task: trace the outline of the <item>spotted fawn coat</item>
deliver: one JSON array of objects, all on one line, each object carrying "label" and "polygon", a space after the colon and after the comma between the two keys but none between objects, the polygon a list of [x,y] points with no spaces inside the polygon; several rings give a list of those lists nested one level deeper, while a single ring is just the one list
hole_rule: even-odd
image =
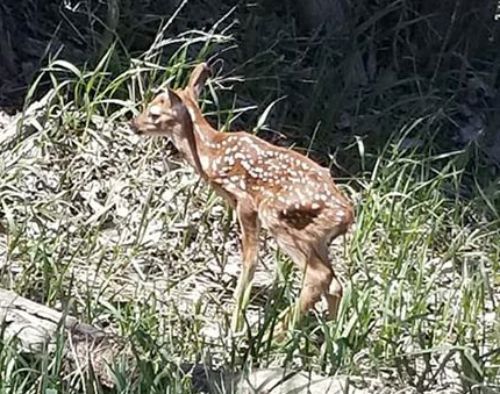
[{"label": "spotted fawn coat", "polygon": [[252,277],[257,263],[258,235],[261,226],[267,229],[275,238],[280,246],[302,270],[305,276],[299,302],[299,310],[303,313],[312,308],[323,296],[327,302],[329,317],[335,316],[342,293],[342,287],[328,259],[328,246],[332,239],[346,232],[353,221],[353,208],[334,183],[328,170],[310,159],[294,151],[273,145],[251,134],[244,132],[223,133],[213,129],[203,116],[197,104],[198,95],[209,74],[209,69],[204,63],[196,67],[185,89],[174,91],[170,90],[157,96],[133,122],[133,128],[140,134],[162,135],[169,137],[202,178],[207,182],[236,209],[242,232],[243,268],[236,290],[237,309],[233,315],[233,329],[238,329],[241,322],[238,317],[242,296]]}]

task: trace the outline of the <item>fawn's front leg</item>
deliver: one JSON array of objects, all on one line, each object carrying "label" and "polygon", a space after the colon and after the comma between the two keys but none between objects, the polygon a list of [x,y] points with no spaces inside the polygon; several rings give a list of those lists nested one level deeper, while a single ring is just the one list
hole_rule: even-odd
[{"label": "fawn's front leg", "polygon": [[258,259],[258,248],[260,224],[257,213],[253,208],[253,204],[246,204],[241,200],[237,206],[236,211],[242,234],[242,253],[243,259],[242,270],[234,293],[235,299],[235,306],[232,317],[231,326],[232,331],[236,332],[242,329],[243,317],[243,313],[247,305],[249,296],[249,292],[256,267]]}]

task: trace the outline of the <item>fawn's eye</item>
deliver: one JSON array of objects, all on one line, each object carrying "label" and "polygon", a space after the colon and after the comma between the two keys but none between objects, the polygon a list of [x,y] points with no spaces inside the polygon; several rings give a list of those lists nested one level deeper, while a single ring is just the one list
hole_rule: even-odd
[{"label": "fawn's eye", "polygon": [[152,122],[157,122],[159,120],[160,116],[160,114],[158,114],[150,113],[149,115]]}]

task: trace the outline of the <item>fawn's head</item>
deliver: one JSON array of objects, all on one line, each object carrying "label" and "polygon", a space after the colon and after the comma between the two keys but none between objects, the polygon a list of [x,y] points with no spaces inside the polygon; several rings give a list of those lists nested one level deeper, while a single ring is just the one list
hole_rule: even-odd
[{"label": "fawn's head", "polygon": [[137,134],[144,135],[152,135],[170,137],[176,134],[183,133],[185,128],[190,127],[191,120],[185,103],[191,103],[195,105],[202,88],[210,73],[210,69],[204,62],[195,67],[191,75],[187,86],[182,90],[172,90],[168,88],[166,91],[159,94],[150,102],[142,113],[132,120],[131,125],[133,129]]},{"label": "fawn's head", "polygon": [[177,93],[169,89],[167,91],[159,94],[148,104],[144,111],[132,120],[131,125],[134,131],[140,135],[161,136],[170,137],[177,132],[181,132],[186,120],[187,111],[181,99]]}]

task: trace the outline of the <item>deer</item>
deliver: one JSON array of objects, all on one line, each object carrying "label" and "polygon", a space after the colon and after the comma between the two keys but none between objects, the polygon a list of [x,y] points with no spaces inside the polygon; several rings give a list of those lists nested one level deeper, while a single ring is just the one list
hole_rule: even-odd
[{"label": "deer", "polygon": [[266,229],[276,241],[280,249],[285,252],[302,272],[303,278],[299,296],[292,313],[286,313],[282,324],[287,326],[290,319],[296,323],[320,301],[327,300],[326,320],[336,319],[344,289],[329,260],[329,244],[337,237],[346,233],[354,221],[354,210],[350,202],[333,181],[329,170],[297,151],[274,145],[255,135],[243,131],[223,132],[214,129],[203,115],[198,103],[199,96],[205,83],[211,75],[211,68],[205,63],[200,63],[193,70],[184,89],[166,89],[155,96],[142,112],[131,120],[131,127],[137,135],[168,137],[187,162],[204,181],[235,210],[241,231],[242,267],[234,293],[235,305],[231,320],[231,328],[234,333],[242,329],[243,298],[251,284],[258,261],[259,235],[261,228]]}]

